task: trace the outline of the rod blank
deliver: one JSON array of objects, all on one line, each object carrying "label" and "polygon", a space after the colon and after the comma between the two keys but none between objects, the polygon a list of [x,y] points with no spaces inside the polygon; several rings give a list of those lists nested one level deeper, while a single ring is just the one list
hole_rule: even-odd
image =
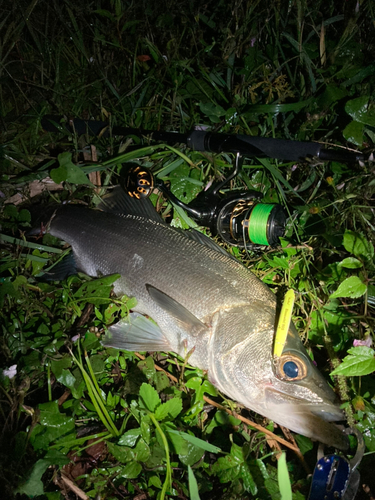
[{"label": "rod blank", "polygon": [[217,133],[195,130],[185,134],[176,132],[150,131],[118,126],[114,126],[110,129],[109,123],[101,121],[85,120],[76,118],[61,125],[63,117],[52,115],[45,115],[41,121],[42,127],[49,132],[58,132],[64,129],[73,133],[107,137],[111,134],[117,136],[127,136],[132,135],[148,138],[153,141],[161,141],[171,145],[182,142],[197,151],[204,151],[220,153],[225,152],[239,153],[243,156],[250,157],[263,157],[274,158],[287,161],[302,161],[308,158],[316,157],[324,161],[335,161],[349,163],[354,163],[365,159],[363,153],[347,151],[343,149],[337,150],[323,148],[321,144],[313,142],[307,142],[240,135]]}]

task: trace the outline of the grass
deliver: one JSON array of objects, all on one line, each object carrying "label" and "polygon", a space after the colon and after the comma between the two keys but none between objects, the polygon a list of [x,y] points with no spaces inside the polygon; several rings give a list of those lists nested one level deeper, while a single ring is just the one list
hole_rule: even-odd
[{"label": "grass", "polygon": [[[1,488],[5,499],[146,498],[278,498],[290,491],[284,465],[275,464],[283,449],[287,451],[287,464],[294,500],[307,499],[310,485],[306,470],[314,469],[317,446],[306,437],[290,434],[218,395],[203,373],[172,354],[138,355],[101,347],[99,334],[134,305],[133,299],[111,297],[112,276],[93,281],[81,274],[51,285],[36,278],[62,255],[60,243],[47,234],[35,243],[25,236],[39,210],[53,201],[72,201],[94,206],[110,186],[117,184],[122,162],[136,161],[168,181],[174,194],[189,203],[209,182],[225,178],[232,166],[234,155],[194,152],[182,145],[168,147],[133,138],[79,136],[62,130],[56,134],[46,133],[41,126],[42,116],[51,114],[108,121],[112,125],[185,132],[200,124],[218,132],[307,141],[362,151],[369,157],[374,147],[374,5],[368,0],[356,5],[346,1],[341,11],[335,1],[257,2],[170,1],[148,2],[107,1],[57,2],[15,0],[0,6],[1,228],[1,370],[17,365],[17,375],[11,378],[1,371]],[[294,320],[309,352],[327,378],[334,368],[337,372],[332,381],[343,402],[349,423],[365,434],[366,454],[360,466],[361,480],[374,495],[375,407],[373,332],[374,283],[373,158],[359,164],[314,161],[293,163],[272,160],[245,159],[242,174],[229,186],[260,190],[264,201],[281,202],[291,214],[282,247],[247,253],[229,245],[226,249],[246,264],[282,299],[288,288],[296,290]],[[189,220],[160,197],[153,195],[154,203],[173,225],[186,228]],[[361,489],[358,498],[370,498]],[[360,341],[368,344],[353,348]]]}]

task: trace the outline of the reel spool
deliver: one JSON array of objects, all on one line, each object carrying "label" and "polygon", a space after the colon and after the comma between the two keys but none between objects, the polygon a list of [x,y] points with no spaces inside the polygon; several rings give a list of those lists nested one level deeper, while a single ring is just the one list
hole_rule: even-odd
[{"label": "reel spool", "polygon": [[227,179],[213,186],[208,191],[203,191],[189,204],[183,203],[171,193],[162,180],[155,178],[150,170],[136,164],[128,163],[121,173],[121,185],[128,195],[137,199],[148,198],[155,188],[159,189],[168,199],[188,212],[189,216],[199,224],[209,228],[214,235],[218,235],[228,244],[240,247],[276,246],[280,243],[279,238],[285,234],[286,216],[284,209],[280,204],[265,204],[260,202],[261,193],[252,190],[246,191],[232,191],[227,194],[220,194],[220,189],[239,173],[242,161],[241,157],[237,154],[235,167]]},{"label": "reel spool", "polygon": [[216,233],[220,235],[222,239],[231,244],[242,247],[250,245],[269,246],[275,246],[280,243],[279,238],[283,236],[285,232],[286,220],[286,215],[282,206],[278,204],[267,204],[259,202],[258,198],[246,199],[234,200],[224,205],[219,212],[216,222]]}]

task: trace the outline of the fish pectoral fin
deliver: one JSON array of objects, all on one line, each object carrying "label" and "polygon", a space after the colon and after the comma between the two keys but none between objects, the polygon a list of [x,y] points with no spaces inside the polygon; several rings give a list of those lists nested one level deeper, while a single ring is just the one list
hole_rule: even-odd
[{"label": "fish pectoral fin", "polygon": [[208,327],[186,308],[178,302],[163,292],[151,285],[146,284],[146,287],[150,296],[157,304],[161,308],[174,317],[179,323],[184,325],[189,330],[192,335],[200,334],[204,331],[208,330]]},{"label": "fish pectoral fin", "polygon": [[137,313],[130,313],[127,318],[110,327],[101,343],[106,347],[113,347],[119,349],[131,351],[170,351],[170,345],[160,329],[154,322],[142,315]]}]

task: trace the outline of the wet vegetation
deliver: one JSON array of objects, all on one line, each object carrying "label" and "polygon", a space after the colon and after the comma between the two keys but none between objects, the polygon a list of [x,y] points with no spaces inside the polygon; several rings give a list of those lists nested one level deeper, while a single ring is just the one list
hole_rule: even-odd
[{"label": "wet vegetation", "polygon": [[[151,169],[183,202],[189,202],[210,183],[227,177],[235,156],[192,151],[183,144],[168,146],[135,137],[79,135],[63,127],[72,117],[108,121],[109,132],[113,126],[186,132],[198,126],[217,132],[303,141],[318,141],[327,146],[362,152],[367,160],[358,163],[324,162],[314,158],[299,162],[246,158],[242,172],[229,186],[258,190],[264,201],[282,203],[289,214],[286,234],[278,248],[244,251],[232,246],[223,246],[261,278],[282,299],[288,289],[295,289],[294,321],[308,351],[340,397],[350,426],[356,426],[364,435],[366,451],[359,469],[362,477],[358,500],[375,497],[375,469],[374,242],[375,177],[372,152],[375,140],[375,7],[372,1],[297,0],[288,2],[265,0],[209,1],[41,0],[2,1],[0,8],[0,95],[1,138],[0,151],[1,254],[0,311],[1,336],[0,375],[1,399],[0,488],[3,499],[164,499],[307,499],[318,446],[306,437],[294,435],[220,395],[200,371],[172,353],[134,353],[103,348],[100,339],[106,328],[135,306],[133,297],[114,297],[111,292],[116,276],[93,279],[81,274],[59,282],[45,282],[39,277],[68,252],[65,246],[48,234],[35,239],[25,235],[52,202],[74,202],[94,207],[118,179],[122,165],[130,160]],[[193,221],[156,192],[151,200],[172,226],[187,228]],[[64,117],[56,134],[44,131],[40,122],[46,113]]]}]

